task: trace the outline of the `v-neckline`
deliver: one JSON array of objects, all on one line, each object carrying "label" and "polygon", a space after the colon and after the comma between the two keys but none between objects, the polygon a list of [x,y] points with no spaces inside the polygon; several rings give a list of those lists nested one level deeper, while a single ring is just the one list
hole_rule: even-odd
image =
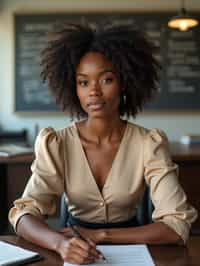
[{"label": "v-neckline", "polygon": [[97,184],[96,180],[91,168],[87,157],[81,141],[78,128],[77,127],[75,121],[73,124],[75,129],[78,141],[80,148],[81,153],[88,171],[89,175],[90,176],[92,181],[95,185],[95,186],[99,193],[102,198],[103,196],[103,191],[106,186],[111,178],[113,170],[120,153],[121,153],[122,147],[124,146],[123,144],[126,138],[126,137],[128,130],[128,123],[127,121],[126,126],[117,151],[112,162],[110,169],[107,176],[105,180],[105,182],[101,191]]}]

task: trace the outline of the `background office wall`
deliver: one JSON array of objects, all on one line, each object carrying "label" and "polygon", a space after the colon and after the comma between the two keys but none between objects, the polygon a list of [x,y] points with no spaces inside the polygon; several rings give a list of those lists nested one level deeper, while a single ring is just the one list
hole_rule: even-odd
[{"label": "background office wall", "polygon": [[[103,10],[107,10],[111,11],[114,9],[118,10],[149,11],[176,11],[180,6],[180,1],[178,0],[171,1],[157,0],[122,0],[83,0],[59,0],[55,1],[45,0],[40,1],[34,0],[0,0],[1,4],[0,13],[0,125],[5,129],[15,129],[28,128],[30,131],[30,138],[33,140],[35,124],[38,124],[40,128],[50,126],[57,128],[64,127],[71,120],[63,114],[38,114],[34,113],[28,114],[20,114],[14,113],[14,48],[13,15],[14,12],[22,13],[41,12],[60,12],[74,10],[84,11],[89,9],[94,11]],[[174,112],[156,113],[144,113],[138,116],[136,122],[148,128],[157,127],[162,128],[168,135],[170,140],[178,140],[182,134],[189,133],[200,133],[200,111],[197,113],[192,113],[184,112],[178,113]],[[200,0],[188,0],[186,3],[186,8],[195,11],[200,10]]]}]

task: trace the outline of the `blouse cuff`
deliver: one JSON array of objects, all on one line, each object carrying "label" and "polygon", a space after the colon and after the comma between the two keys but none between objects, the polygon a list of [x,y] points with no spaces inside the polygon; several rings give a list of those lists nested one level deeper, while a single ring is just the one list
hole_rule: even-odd
[{"label": "blouse cuff", "polygon": [[22,204],[21,206],[17,207],[13,207],[10,211],[9,216],[9,220],[11,224],[12,224],[15,231],[16,232],[18,221],[19,223],[20,218],[26,214],[30,214],[34,216],[40,217],[40,218],[42,217],[40,211],[38,209],[34,208],[30,208]]}]

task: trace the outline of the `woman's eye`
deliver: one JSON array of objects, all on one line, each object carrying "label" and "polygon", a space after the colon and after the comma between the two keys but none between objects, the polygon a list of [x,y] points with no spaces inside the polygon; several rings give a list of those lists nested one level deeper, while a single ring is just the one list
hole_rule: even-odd
[{"label": "woman's eye", "polygon": [[113,80],[113,78],[111,77],[107,77],[109,78],[104,78],[103,80],[103,84],[108,84],[112,82]]},{"label": "woman's eye", "polygon": [[80,86],[84,87],[88,85],[88,81],[86,80],[79,80],[78,83]]}]

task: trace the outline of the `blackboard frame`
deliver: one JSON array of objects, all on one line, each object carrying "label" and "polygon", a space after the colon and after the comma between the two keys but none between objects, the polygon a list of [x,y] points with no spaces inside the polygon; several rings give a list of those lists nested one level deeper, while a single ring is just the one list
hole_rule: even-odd
[{"label": "blackboard frame", "polygon": [[[15,52],[15,91],[14,102],[15,108],[14,106],[14,111],[18,113],[44,113],[59,114],[59,108],[55,109],[55,107],[54,106],[46,109],[42,109],[37,107],[36,105],[33,109],[32,107],[29,109],[18,106],[17,105],[17,96],[19,92],[17,89],[17,83],[18,77],[16,72],[17,66],[16,61],[17,63],[17,59],[16,57],[17,53],[17,49],[16,45],[17,41],[16,20],[16,18],[20,18],[19,17],[24,19],[32,17],[35,19],[42,16],[46,17],[47,19],[52,16],[60,17],[62,16],[66,16],[70,14],[70,16],[76,16],[77,14],[83,16],[89,15],[90,16],[97,14],[103,17],[110,14],[111,12],[109,11],[91,11],[87,13],[88,12],[80,11],[74,11],[72,12],[65,12],[53,13],[55,12],[49,13],[16,13],[14,14],[15,42],[15,46],[14,44],[15,49],[14,54]],[[175,108],[167,107],[161,108],[160,106],[156,107],[155,105],[151,106],[151,105],[146,107],[145,112],[152,113],[165,112],[163,113],[170,112],[199,112],[200,110],[200,103],[198,107],[181,108]],[[116,12],[112,12],[112,15],[115,16],[121,14],[121,15],[144,16],[153,16],[157,14],[157,15],[161,17],[164,16],[169,18],[174,15],[176,14],[176,12],[154,11],[156,12],[150,11],[137,12],[123,11],[124,12],[114,11]],[[192,15],[196,15],[195,16],[200,18],[198,14],[196,13],[192,13]]]}]

